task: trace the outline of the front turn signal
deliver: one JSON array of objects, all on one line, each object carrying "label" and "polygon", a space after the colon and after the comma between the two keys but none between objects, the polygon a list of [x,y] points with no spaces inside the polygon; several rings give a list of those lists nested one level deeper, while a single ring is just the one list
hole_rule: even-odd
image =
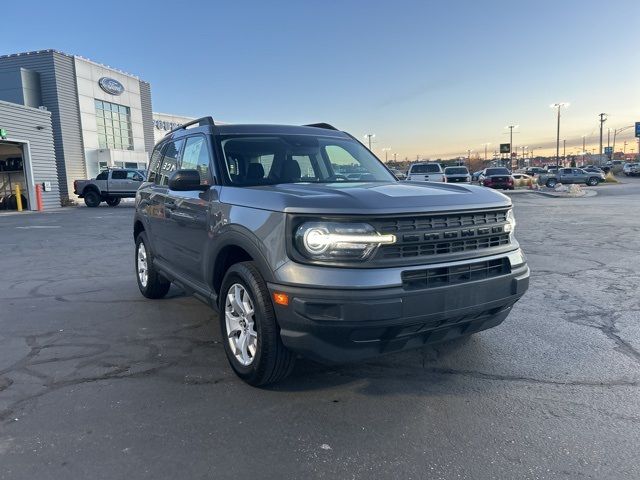
[{"label": "front turn signal", "polygon": [[284,306],[288,306],[289,302],[289,298],[287,294],[278,292],[274,292],[273,295],[273,299],[274,303]]}]

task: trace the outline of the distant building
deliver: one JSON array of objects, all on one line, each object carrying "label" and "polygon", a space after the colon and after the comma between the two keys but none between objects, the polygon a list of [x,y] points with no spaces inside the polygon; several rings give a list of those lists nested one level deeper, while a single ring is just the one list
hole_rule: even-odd
[{"label": "distant building", "polygon": [[[24,115],[22,124],[17,125],[18,118],[7,113],[16,110],[6,106],[0,115],[0,129],[7,130],[7,139],[15,137],[18,130],[21,142],[31,142],[32,157],[36,158],[32,147],[38,142],[35,137],[40,128],[50,128],[53,139],[53,150],[47,159],[39,159],[37,169],[42,169],[46,163],[49,174],[57,178],[56,182],[51,181],[51,188],[55,185],[62,200],[73,194],[73,183],[75,179],[95,176],[102,169],[108,167],[122,167],[145,168],[154,144],[154,127],[152,113],[150,84],[135,76],[81,57],[53,50],[38,51],[0,56],[0,101],[49,112],[46,118],[30,110]],[[39,181],[39,176],[29,176],[26,158],[23,164],[26,191],[32,191],[34,182]],[[4,180],[0,172],[0,186]]]}]

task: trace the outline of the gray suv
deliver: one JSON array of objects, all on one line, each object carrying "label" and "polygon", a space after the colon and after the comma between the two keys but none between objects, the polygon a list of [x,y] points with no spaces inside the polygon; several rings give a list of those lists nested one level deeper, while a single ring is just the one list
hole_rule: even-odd
[{"label": "gray suv", "polygon": [[[134,226],[136,279],[143,296],[157,299],[166,295],[172,282],[219,312],[224,349],[234,372],[251,385],[263,385],[280,380],[291,372],[297,354],[325,363],[348,362],[472,334],[500,324],[528,287],[529,268],[514,236],[515,223],[509,197],[477,186],[397,181],[385,165],[352,136],[327,124],[300,126],[249,125],[216,125],[208,116],[169,132],[153,151],[146,182],[137,190]],[[353,172],[360,172],[359,181],[348,177]]]}]

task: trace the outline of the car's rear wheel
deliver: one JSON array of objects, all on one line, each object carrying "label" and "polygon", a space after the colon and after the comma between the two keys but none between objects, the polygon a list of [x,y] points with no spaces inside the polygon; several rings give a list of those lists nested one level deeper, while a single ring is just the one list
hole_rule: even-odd
[{"label": "car's rear wheel", "polygon": [[556,180],[552,179],[548,179],[550,180],[547,180],[546,185],[548,188],[554,188],[557,183]]},{"label": "car's rear wheel", "polygon": [[587,185],[592,186],[597,186],[599,182],[599,181],[596,177],[592,177],[587,180]]},{"label": "car's rear wheel", "polygon": [[270,296],[265,282],[257,268],[253,262],[243,262],[232,265],[225,275],[220,292],[219,302],[221,331],[226,355],[231,366],[237,375],[250,385],[260,386],[276,382],[288,376],[294,367],[295,355],[283,345]]},{"label": "car's rear wheel", "polygon": [[136,269],[136,278],[140,291],[145,298],[156,299],[163,298],[168,292],[170,288],[170,282],[160,275],[153,264],[153,256],[149,247],[149,243],[145,232],[143,231],[138,236],[136,240],[135,265]]},{"label": "car's rear wheel", "polygon": [[107,205],[111,207],[115,207],[119,205],[121,201],[121,198],[117,197],[110,197],[106,199],[106,201]]},{"label": "car's rear wheel", "polygon": [[99,194],[95,191],[94,190],[90,190],[84,194],[84,201],[87,207],[89,207],[94,208],[99,206],[101,202],[101,198]]}]

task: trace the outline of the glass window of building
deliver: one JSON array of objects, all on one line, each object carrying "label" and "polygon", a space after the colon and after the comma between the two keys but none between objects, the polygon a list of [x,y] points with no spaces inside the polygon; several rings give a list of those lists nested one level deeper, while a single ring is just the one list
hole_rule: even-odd
[{"label": "glass window of building", "polygon": [[125,106],[119,105],[104,101],[95,100],[97,129],[99,148],[104,148],[128,150],[133,150],[133,141],[130,108]]}]

